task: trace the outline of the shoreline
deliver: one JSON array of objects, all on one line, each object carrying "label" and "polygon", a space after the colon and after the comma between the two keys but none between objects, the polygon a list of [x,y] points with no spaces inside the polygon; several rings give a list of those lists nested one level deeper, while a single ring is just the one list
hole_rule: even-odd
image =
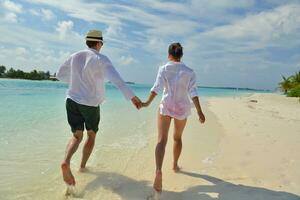
[{"label": "shoreline", "polygon": [[[250,88],[231,87],[212,86],[197,86],[198,89],[214,89],[231,90],[242,91],[257,92],[265,92],[267,93],[272,92],[270,93],[277,92],[270,89],[266,89]],[[54,81],[54,78],[37,80],[38,79],[30,79],[14,78],[0,77],[0,80],[13,80],[35,81],[40,82],[44,81],[53,82],[58,82],[66,84],[66,83],[63,82],[56,79]],[[126,84],[133,86],[140,86],[140,85],[148,87],[152,87],[152,83],[138,83],[131,81],[126,81],[125,80]],[[111,84],[109,81],[106,83]]]}]

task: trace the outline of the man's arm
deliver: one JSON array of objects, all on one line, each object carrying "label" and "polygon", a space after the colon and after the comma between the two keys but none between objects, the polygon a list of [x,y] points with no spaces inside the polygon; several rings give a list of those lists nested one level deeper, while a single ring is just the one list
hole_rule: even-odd
[{"label": "man's arm", "polygon": [[71,57],[62,65],[61,66],[56,74],[56,78],[61,81],[68,83],[70,82],[71,67],[70,65],[71,61]]},{"label": "man's arm", "polygon": [[138,109],[142,108],[141,107],[141,103],[140,99],[136,96],[135,95],[132,91],[127,85],[116,70],[111,63],[108,58],[105,64],[105,70],[106,78],[114,84],[123,94],[126,99],[131,101],[135,106]]}]

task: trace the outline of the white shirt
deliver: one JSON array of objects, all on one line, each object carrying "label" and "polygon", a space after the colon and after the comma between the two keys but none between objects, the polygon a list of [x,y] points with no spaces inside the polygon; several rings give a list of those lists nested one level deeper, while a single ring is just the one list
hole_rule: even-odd
[{"label": "white shirt", "polygon": [[127,100],[133,99],[131,98],[135,96],[120,76],[112,64],[108,57],[104,56],[94,49],[88,48],[88,49],[77,52],[71,55],[67,60],[60,68],[56,75],[59,80],[69,83],[69,88],[67,92],[67,97],[80,104],[91,106],[97,106],[103,102],[105,98],[105,78],[112,82],[123,94]]},{"label": "white shirt", "polygon": [[186,118],[190,115],[191,111],[191,99],[196,96],[198,96],[197,91],[196,76],[194,71],[181,62],[168,62],[168,63],[160,67],[157,76],[156,81],[154,85],[150,90],[158,94],[163,88],[163,94],[162,99],[160,105],[160,115],[167,115],[181,120]]}]

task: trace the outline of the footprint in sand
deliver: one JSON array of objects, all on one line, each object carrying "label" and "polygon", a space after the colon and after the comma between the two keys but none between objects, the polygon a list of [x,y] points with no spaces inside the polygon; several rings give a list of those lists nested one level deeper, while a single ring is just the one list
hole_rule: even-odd
[{"label": "footprint in sand", "polygon": [[213,158],[212,157],[208,157],[204,159],[203,158],[202,163],[208,164],[212,164],[213,162]]},{"label": "footprint in sand", "polygon": [[154,191],[152,195],[149,196],[145,199],[150,200],[160,200],[161,198],[161,193]]}]

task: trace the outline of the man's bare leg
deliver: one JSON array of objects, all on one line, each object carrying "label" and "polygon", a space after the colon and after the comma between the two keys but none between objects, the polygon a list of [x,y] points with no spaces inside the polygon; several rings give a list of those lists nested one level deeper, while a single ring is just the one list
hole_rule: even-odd
[{"label": "man's bare leg", "polygon": [[90,130],[87,132],[88,136],[85,143],[83,150],[83,152],[82,159],[80,167],[80,171],[83,172],[85,171],[86,164],[93,150],[95,142],[96,133],[94,131]]},{"label": "man's bare leg", "polygon": [[83,131],[77,130],[73,135],[73,136],[70,140],[66,148],[65,158],[64,159],[61,165],[62,172],[64,181],[69,185],[75,185],[75,179],[73,175],[72,174],[70,167],[70,162],[73,155],[76,152],[81,141],[83,136]]},{"label": "man's bare leg", "polygon": [[165,148],[167,143],[168,135],[168,133],[171,121],[171,117],[167,116],[163,116],[159,114],[158,115],[158,142],[156,146],[155,152],[156,162],[156,174],[153,187],[157,192],[161,192],[162,190],[162,168],[163,160],[165,152]]},{"label": "man's bare leg", "polygon": [[182,136],[187,120],[187,119],[182,120],[174,119],[174,133],[173,137],[174,141],[173,150],[173,170],[176,172],[178,172],[180,169],[178,165],[178,160],[180,156],[182,149]]}]

